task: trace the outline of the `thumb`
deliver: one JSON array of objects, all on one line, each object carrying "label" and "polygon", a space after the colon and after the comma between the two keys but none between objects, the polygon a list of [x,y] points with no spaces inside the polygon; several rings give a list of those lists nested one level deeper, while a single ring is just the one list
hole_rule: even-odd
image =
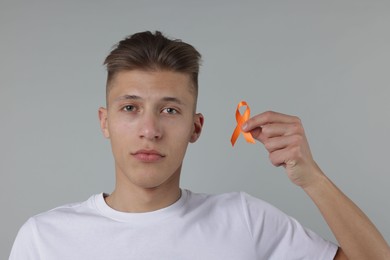
[{"label": "thumb", "polygon": [[256,128],[250,131],[251,134],[253,138],[259,141],[264,144],[264,142],[267,138],[262,134],[262,130],[259,126],[258,128]]}]

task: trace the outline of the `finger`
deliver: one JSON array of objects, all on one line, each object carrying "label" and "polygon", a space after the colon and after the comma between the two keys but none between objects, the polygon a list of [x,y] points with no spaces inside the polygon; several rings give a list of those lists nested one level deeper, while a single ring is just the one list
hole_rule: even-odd
[{"label": "finger", "polygon": [[278,150],[271,153],[269,153],[269,159],[270,161],[273,165],[278,167],[281,166],[285,164],[285,154],[286,152],[282,150]]},{"label": "finger", "polygon": [[276,112],[271,111],[267,111],[267,112],[262,113],[255,116],[251,118],[246,121],[242,128],[242,130],[246,131],[250,131],[254,129],[254,128],[261,127],[268,124],[273,123],[300,123],[300,119],[296,116],[292,116]]},{"label": "finger", "polygon": [[271,162],[274,166],[296,165],[300,157],[295,155],[299,154],[299,148],[297,147],[290,147],[285,149],[277,150],[269,154],[269,158]]},{"label": "finger", "polygon": [[269,153],[271,153],[277,150],[281,150],[291,146],[297,146],[301,140],[300,136],[295,135],[293,136],[286,136],[278,137],[268,138],[263,142],[264,146]]},{"label": "finger", "polygon": [[273,124],[268,124],[261,127],[254,128],[254,129],[250,131],[251,135],[256,139],[263,143],[268,138],[270,138],[280,136],[302,135],[303,136],[305,135],[304,130],[302,124],[298,123],[285,124],[283,123],[271,123]]},{"label": "finger", "polygon": [[268,124],[261,127],[261,131],[263,135],[269,138],[273,137],[282,136],[287,136],[299,134],[302,135],[304,134],[303,126],[299,123],[271,123],[273,124]]}]

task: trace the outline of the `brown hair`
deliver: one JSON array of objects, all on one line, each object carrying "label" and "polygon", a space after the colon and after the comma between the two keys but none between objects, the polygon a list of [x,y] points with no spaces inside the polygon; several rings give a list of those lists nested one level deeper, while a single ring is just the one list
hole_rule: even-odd
[{"label": "brown hair", "polygon": [[157,31],[154,34],[149,31],[144,31],[128,36],[117,44],[106,58],[103,64],[106,65],[108,74],[107,76],[106,93],[108,95],[110,88],[110,82],[116,74],[121,71],[138,69],[143,70],[169,70],[189,74],[195,91],[195,97],[197,97],[198,87],[198,78],[201,55],[194,47],[178,39],[172,40],[164,36],[161,32]]}]

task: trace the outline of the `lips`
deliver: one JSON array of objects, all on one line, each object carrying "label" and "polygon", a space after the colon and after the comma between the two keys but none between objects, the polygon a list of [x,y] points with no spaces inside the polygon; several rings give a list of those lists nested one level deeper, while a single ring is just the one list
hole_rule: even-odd
[{"label": "lips", "polygon": [[155,150],[152,150],[142,149],[130,154],[133,156],[138,160],[144,162],[156,162],[164,158],[166,156]]}]

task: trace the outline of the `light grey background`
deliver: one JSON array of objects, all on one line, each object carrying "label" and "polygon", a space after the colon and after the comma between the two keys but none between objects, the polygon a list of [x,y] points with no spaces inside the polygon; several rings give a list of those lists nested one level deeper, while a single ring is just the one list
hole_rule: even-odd
[{"label": "light grey background", "polygon": [[84,200],[95,193],[112,191],[114,183],[113,163],[109,143],[101,135],[98,124],[97,109],[104,104],[105,70],[101,64],[113,44],[127,35],[143,30],[160,30],[168,35],[192,43],[203,55],[200,82],[199,111],[205,115],[205,127],[200,140],[189,147],[182,175],[182,187],[201,192],[218,193],[228,191],[243,190],[270,202],[326,238],[335,240],[314,205],[299,188],[291,184],[281,168],[273,168],[262,145],[248,145],[241,136],[233,149],[229,139],[235,126],[234,110],[240,100],[247,100],[254,114],[270,109],[300,116],[303,121],[315,159],[330,178],[367,213],[389,242],[390,238],[389,172],[390,122],[389,113],[390,85],[390,2],[369,0],[293,1],[125,1],[0,1],[0,161],[0,202],[1,208],[0,259],[6,259],[18,229],[30,216],[65,203]]}]

